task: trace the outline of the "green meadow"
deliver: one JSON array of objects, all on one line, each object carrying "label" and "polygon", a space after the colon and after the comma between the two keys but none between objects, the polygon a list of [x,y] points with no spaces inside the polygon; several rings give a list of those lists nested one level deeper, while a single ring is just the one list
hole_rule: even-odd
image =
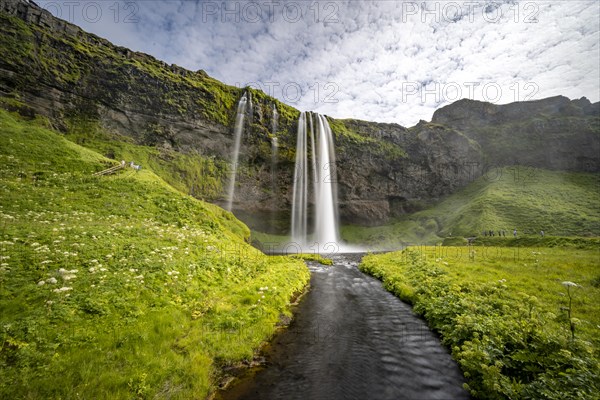
[{"label": "green meadow", "polygon": [[453,357],[459,364],[468,382],[465,386],[476,398],[489,399],[522,398],[543,399],[595,399],[600,390],[600,248],[586,249],[569,248],[464,246],[460,247],[432,246],[417,246],[398,252],[366,256],[360,265],[361,270],[382,280],[385,288],[413,306],[414,311],[425,318],[431,328],[440,334],[442,342],[450,348]]},{"label": "green meadow", "polygon": [[600,197],[600,183],[598,174],[592,174],[551,171],[520,166],[513,166],[490,171],[469,185],[426,209],[406,216],[385,226],[373,227],[343,226],[342,237],[350,243],[362,243],[384,249],[393,249],[405,244],[437,244],[449,237],[483,237],[483,231],[493,230],[497,236],[498,231],[504,230],[507,239],[511,239],[516,228],[519,237],[539,237],[542,229],[547,237],[571,237],[575,236],[600,237],[600,209],[598,205]]},{"label": "green meadow", "polygon": [[[181,193],[157,176],[146,164],[139,173],[128,167],[111,176],[95,177],[91,174],[118,163],[78,145],[46,127],[45,120],[27,121],[0,110],[0,371],[0,398],[60,398],[129,399],[162,398],[179,399],[204,398],[216,389],[225,367],[251,361],[256,350],[273,335],[283,317],[289,314],[289,303],[308,283],[309,273],[303,261],[285,257],[267,257],[248,245],[250,230],[224,210]],[[138,156],[142,150],[131,145],[129,154]]]}]

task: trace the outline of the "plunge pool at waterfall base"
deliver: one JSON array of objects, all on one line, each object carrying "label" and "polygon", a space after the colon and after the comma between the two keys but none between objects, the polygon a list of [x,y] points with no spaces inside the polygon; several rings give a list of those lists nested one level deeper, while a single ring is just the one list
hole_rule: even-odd
[{"label": "plunge pool at waterfall base", "polygon": [[263,352],[265,359],[261,366],[249,370],[227,389],[217,394],[216,399],[273,400],[278,399],[319,400],[389,400],[470,399],[469,394],[461,387],[465,381],[457,365],[434,333],[429,330],[425,322],[413,313],[410,306],[404,303],[383,288],[381,282],[359,271],[357,267],[363,254],[344,254],[331,257],[335,265],[326,267],[309,261],[311,276],[310,288],[296,308],[294,318],[287,329],[278,334]]}]

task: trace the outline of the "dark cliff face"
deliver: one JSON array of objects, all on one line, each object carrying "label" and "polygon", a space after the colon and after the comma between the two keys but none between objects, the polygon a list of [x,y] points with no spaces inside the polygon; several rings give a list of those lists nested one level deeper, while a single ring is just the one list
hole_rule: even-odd
[{"label": "dark cliff face", "polygon": [[435,112],[431,121],[459,130],[480,144],[487,162],[499,166],[512,165],[516,164],[549,169],[594,172],[600,171],[600,103],[591,104],[586,98],[572,101],[562,95],[540,100],[499,105],[469,100],[460,100]]},{"label": "dark cliff face", "polygon": [[[114,141],[128,141],[201,159],[215,159],[216,170],[210,178],[221,181],[215,190],[204,192],[186,183],[191,194],[222,205],[228,163],[233,143],[233,129],[237,101],[245,90],[252,92],[253,108],[247,114],[234,206],[234,212],[252,227],[280,232],[287,231],[291,203],[297,120],[299,111],[255,90],[232,87],[213,79],[202,71],[193,72],[117,46],[55,17],[26,0],[0,0],[0,106],[33,116],[44,115],[56,128],[68,133],[75,130],[85,137],[90,126]],[[339,189],[340,217],[343,222],[374,225],[384,223],[394,216],[420,209],[425,205],[464,186],[485,172],[491,163],[530,162],[544,168],[564,168],[554,160],[576,157],[587,167],[575,166],[574,170],[597,170],[599,159],[592,154],[597,147],[597,105],[561,98],[536,102],[536,111],[521,112],[523,103],[498,107],[487,103],[461,101],[437,111],[432,124],[423,122],[412,128],[363,121],[330,119],[337,153],[336,175]],[[273,169],[271,144],[274,134],[278,138],[279,152]],[[515,148],[510,134],[518,132],[526,146]],[[274,105],[279,115],[277,132],[272,131]],[[544,142],[546,132],[552,132],[553,142]],[[176,174],[188,174],[183,165]]]}]

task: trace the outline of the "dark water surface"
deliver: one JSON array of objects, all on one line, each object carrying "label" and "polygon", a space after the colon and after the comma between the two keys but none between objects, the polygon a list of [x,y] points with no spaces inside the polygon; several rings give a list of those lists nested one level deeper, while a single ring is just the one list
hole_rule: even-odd
[{"label": "dark water surface", "polygon": [[250,379],[246,379],[222,395],[222,399],[317,400],[355,399],[359,400],[444,399],[468,399],[470,395],[461,387],[464,380],[458,367],[433,333],[429,331],[425,323],[413,314],[410,307],[383,289],[379,281],[360,272],[357,268],[361,255],[342,255],[334,257],[334,266],[328,267],[311,264],[311,288],[297,308],[295,318],[288,330],[277,336],[269,351],[267,365]]}]

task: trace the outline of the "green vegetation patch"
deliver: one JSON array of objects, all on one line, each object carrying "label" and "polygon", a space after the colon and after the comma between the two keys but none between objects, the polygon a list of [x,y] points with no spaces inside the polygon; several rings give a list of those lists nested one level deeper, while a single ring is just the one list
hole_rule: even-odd
[{"label": "green vegetation patch", "polygon": [[564,399],[598,399],[600,366],[600,254],[598,250],[480,247],[412,247],[400,252],[365,256],[359,269],[382,280],[386,289],[414,306],[414,311],[426,318],[430,327],[441,335],[442,342],[451,349],[453,358],[458,362],[468,380],[465,386],[475,397],[485,399],[525,398]]},{"label": "green vegetation patch", "polygon": [[[600,196],[599,174],[573,173],[544,170],[518,166],[489,170],[486,175],[427,209],[400,218],[393,224],[377,227],[344,227],[341,232],[344,239],[353,243],[363,243],[389,249],[407,244],[430,244],[441,243],[446,237],[478,237],[477,242],[493,244],[508,243],[516,228],[519,238],[540,238],[540,231],[545,231],[544,243],[551,247],[572,241],[563,237],[579,236],[600,237],[600,209],[597,204]],[[498,237],[486,238],[482,232],[493,230],[496,236],[499,231],[505,231],[505,240]],[[488,243],[488,239],[500,240]],[[520,241],[521,247],[528,244]],[[535,241],[531,246],[540,246]]]},{"label": "green vegetation patch", "polygon": [[215,389],[222,367],[253,358],[254,351],[273,334],[282,315],[289,315],[289,300],[307,285],[310,276],[304,262],[285,257],[267,257],[248,245],[249,229],[228,212],[177,191],[147,167],[138,172],[128,168],[106,177],[92,177],[93,173],[119,163],[76,144],[34,122],[27,122],[0,110],[0,371],[0,398],[92,398],[97,399],[204,398]]},{"label": "green vegetation patch", "polygon": [[362,135],[356,132],[347,126],[344,120],[339,120],[328,118],[329,123],[336,140],[336,152],[342,153],[350,148],[360,148],[360,152],[370,152],[373,156],[380,157],[387,161],[391,161],[407,157],[406,152],[400,146],[385,140],[366,135]]},{"label": "green vegetation patch", "polygon": [[124,160],[128,162],[133,161],[145,168],[149,168],[169,184],[180,191],[206,201],[216,201],[222,198],[224,191],[223,185],[228,176],[229,165],[226,161],[213,156],[209,156],[197,153],[183,153],[164,146],[135,144],[131,138],[120,136],[111,135],[102,130],[94,120],[74,119],[69,120],[69,130],[66,136],[69,140],[91,149],[107,157],[117,161]]},{"label": "green vegetation patch", "polygon": [[299,254],[295,254],[290,257],[300,259],[306,261],[312,261],[320,263],[321,265],[325,265],[329,266],[333,265],[333,260],[329,258],[324,257],[319,254],[303,253]]}]

